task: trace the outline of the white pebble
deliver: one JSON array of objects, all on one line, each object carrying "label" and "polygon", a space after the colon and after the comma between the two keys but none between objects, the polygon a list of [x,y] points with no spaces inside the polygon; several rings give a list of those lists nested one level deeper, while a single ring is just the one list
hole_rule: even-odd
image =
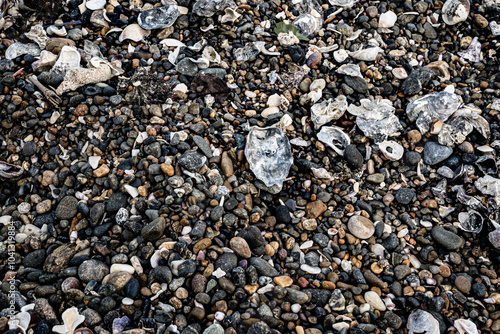
[{"label": "white pebble", "polygon": [[132,274],[134,274],[135,270],[133,266],[126,264],[122,264],[114,263],[116,264],[112,264],[110,269],[110,273],[117,272],[126,272]]}]

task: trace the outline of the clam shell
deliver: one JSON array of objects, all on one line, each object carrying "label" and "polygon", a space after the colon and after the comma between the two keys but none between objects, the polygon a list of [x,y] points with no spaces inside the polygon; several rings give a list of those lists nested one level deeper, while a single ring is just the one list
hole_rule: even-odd
[{"label": "clam shell", "polygon": [[397,16],[394,12],[390,11],[388,11],[380,15],[379,20],[378,27],[383,28],[392,28],[395,24],[397,20]]},{"label": "clam shell", "polygon": [[127,39],[136,42],[142,41],[141,40],[146,37],[150,35],[150,31],[144,29],[138,24],[131,24],[124,29],[119,37],[119,41],[122,42]]},{"label": "clam shell", "polygon": [[149,9],[140,13],[137,21],[140,26],[144,29],[150,30],[153,29],[158,29],[167,27],[172,26],[175,22],[179,15],[179,10],[176,4],[168,4],[162,7]]},{"label": "clam shell", "polygon": [[394,141],[384,141],[380,143],[379,144],[379,148],[387,159],[394,161],[400,160],[402,157],[404,153],[404,149],[401,145]]},{"label": "clam shell", "polygon": [[444,22],[448,25],[453,25],[457,24],[466,20],[469,14],[470,8],[470,4],[469,0],[447,0],[442,8],[442,17]]}]

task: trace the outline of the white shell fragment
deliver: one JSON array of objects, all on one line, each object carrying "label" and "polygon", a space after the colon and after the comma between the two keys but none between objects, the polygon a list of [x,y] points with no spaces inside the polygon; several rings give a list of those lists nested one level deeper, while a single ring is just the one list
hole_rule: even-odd
[{"label": "white shell fragment", "polygon": [[379,53],[383,51],[380,47],[372,47],[370,48],[363,49],[353,52],[347,51],[348,55],[355,59],[363,61],[373,61],[377,58],[378,54]]},{"label": "white shell fragment", "polygon": [[333,120],[339,119],[345,112],[347,108],[348,104],[345,96],[341,95],[334,99],[330,99],[316,104],[311,107],[311,121],[315,124],[315,128],[318,129],[323,125]]},{"label": "white shell fragment", "polygon": [[442,8],[442,17],[444,22],[448,25],[453,25],[457,24],[466,20],[469,14],[470,8],[470,4],[469,0],[447,0]]},{"label": "white shell fragment", "polygon": [[407,327],[409,334],[418,334],[422,333],[431,334],[440,334],[439,326],[439,322],[428,312],[423,310],[417,309],[412,312],[408,318]]},{"label": "white shell fragment", "polygon": [[93,11],[103,9],[106,4],[106,0],[86,0],[85,5],[87,8],[88,9]]},{"label": "white shell fragment", "polygon": [[70,70],[75,69],[80,67],[81,58],[80,54],[77,49],[73,46],[69,46],[65,45],[61,50],[58,57],[53,69],[62,72],[60,73],[65,73]]},{"label": "white shell fragment", "polygon": [[77,307],[72,307],[63,312],[62,317],[63,321],[63,325],[57,325],[52,328],[53,331],[60,334],[74,333],[77,327],[85,320],[85,316],[79,314]]},{"label": "white shell fragment", "polygon": [[221,17],[220,22],[223,23],[233,23],[242,15],[235,11],[235,9],[231,8],[227,8],[224,10],[225,14]]},{"label": "white shell fragment", "polygon": [[43,29],[42,25],[38,24],[36,25],[31,27],[30,31],[26,33],[25,34],[26,37],[38,44],[38,45],[41,49],[45,49],[46,45],[49,39],[46,34],[45,30]]},{"label": "white shell fragment", "polygon": [[22,55],[28,54],[33,56],[37,56],[40,55],[41,51],[37,44],[31,43],[25,44],[18,42],[17,42],[10,45],[5,52],[5,58],[11,60],[16,58]]},{"label": "white shell fragment", "polygon": [[360,70],[360,66],[356,64],[345,64],[341,66],[336,70],[337,73],[347,75],[354,77],[358,77],[363,78],[363,77]]},{"label": "white shell fragment", "polygon": [[300,42],[300,41],[292,31],[287,32],[289,33],[279,33],[278,36],[278,40],[281,46],[286,47],[301,43]]},{"label": "white shell fragment", "polygon": [[404,148],[401,145],[394,141],[384,141],[380,143],[379,144],[379,148],[387,159],[394,161],[400,160],[403,156],[404,152]]},{"label": "white shell fragment", "polygon": [[146,10],[140,13],[137,20],[138,24],[144,29],[148,30],[157,29],[168,27],[174,24],[179,15],[179,10],[176,4],[169,3],[165,6]]},{"label": "white shell fragment", "polygon": [[483,225],[483,219],[479,212],[478,212],[474,210],[470,210],[466,212],[460,212],[458,216],[459,223],[459,227],[463,230],[467,232],[479,233],[482,229]]},{"label": "white shell fragment", "polygon": [[289,141],[288,139],[279,128],[271,127],[264,128],[252,127],[247,137],[247,141],[245,149],[245,155],[249,164],[251,169],[259,180],[263,181],[266,186],[269,187],[276,185],[281,188],[284,181],[288,174],[290,168],[293,163],[293,158]]},{"label": "white shell fragment", "polygon": [[131,40],[135,42],[138,42],[150,35],[150,31],[143,29],[140,25],[136,24],[131,24],[124,29],[119,37],[119,41],[122,42],[125,40]]},{"label": "white shell fragment", "polygon": [[388,11],[380,15],[378,25],[379,28],[392,28],[395,24],[397,20],[397,16],[394,12],[390,11]]},{"label": "white shell fragment", "polygon": [[341,128],[335,126],[327,127],[325,125],[317,135],[318,139],[330,147],[338,154],[343,156],[345,147],[351,143],[350,138],[347,134],[343,132]]},{"label": "white shell fragment", "polygon": [[471,320],[467,319],[458,319],[454,321],[454,326],[457,330],[459,334],[477,334],[479,333],[477,327]]},{"label": "white shell fragment", "polygon": [[47,28],[47,33],[50,35],[56,35],[62,37],[66,36],[67,34],[66,28],[64,26],[60,27],[59,27],[52,25]]},{"label": "white shell fragment", "polygon": [[203,58],[207,59],[210,63],[216,64],[220,64],[221,60],[221,58],[220,56],[215,49],[211,46],[206,46],[204,49],[202,54]]},{"label": "white shell fragment", "polygon": [[345,49],[340,49],[336,51],[334,51],[334,59],[339,63],[341,63],[345,61],[349,56],[349,55]]}]

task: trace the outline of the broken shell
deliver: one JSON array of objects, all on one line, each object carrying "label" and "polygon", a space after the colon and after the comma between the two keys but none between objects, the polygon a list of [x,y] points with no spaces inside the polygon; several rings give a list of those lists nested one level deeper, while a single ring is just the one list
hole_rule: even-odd
[{"label": "broken shell", "polygon": [[358,77],[363,78],[363,77],[360,70],[360,66],[356,64],[345,64],[341,66],[336,70],[337,73],[347,75],[354,77]]},{"label": "broken shell", "polygon": [[477,327],[471,320],[467,319],[458,319],[454,321],[454,326],[457,330],[459,334],[478,334],[478,330]]},{"label": "broken shell", "polygon": [[49,40],[44,29],[43,29],[42,25],[38,24],[30,28],[32,29],[24,35],[31,40],[38,44],[38,45],[41,49],[45,49],[47,41]]},{"label": "broken shell", "polygon": [[78,50],[73,46],[63,46],[60,52],[56,62],[53,69],[65,73],[70,70],[75,69],[80,67],[81,56]]},{"label": "broken shell", "polygon": [[106,4],[106,0],[86,0],[85,5],[87,8],[88,9],[93,11],[103,9]]},{"label": "broken shell", "polygon": [[440,334],[440,328],[439,323],[429,312],[419,309],[415,309],[410,315],[408,319],[407,328],[410,334],[424,333],[429,334]]},{"label": "broken shell", "polygon": [[341,128],[335,126],[327,127],[325,125],[317,135],[317,137],[320,141],[324,143],[330,147],[338,154],[344,156],[344,148],[351,143],[348,135],[343,132]]},{"label": "broken shell", "polygon": [[447,0],[442,8],[442,17],[444,22],[448,25],[453,25],[457,24],[466,20],[469,14],[470,8],[470,4],[469,0]]},{"label": "broken shell", "polygon": [[210,63],[219,64],[220,64],[221,58],[220,56],[215,49],[211,46],[206,46],[204,49],[202,54],[203,58],[207,59]]},{"label": "broken shell", "polygon": [[0,162],[0,177],[2,177],[8,179],[14,178],[22,175],[24,171],[22,167],[20,166],[14,165],[1,161]]},{"label": "broken shell", "polygon": [[280,189],[284,181],[288,174],[290,168],[293,163],[293,158],[289,141],[286,136],[279,128],[271,127],[264,128],[252,127],[247,137],[247,141],[245,149],[245,155],[249,164],[251,169],[259,180],[263,181],[268,188],[276,184]]},{"label": "broken shell", "polygon": [[318,33],[322,26],[323,20],[317,18],[311,14],[302,14],[294,20],[293,24],[298,30],[301,34],[307,37],[311,37]]},{"label": "broken shell", "polygon": [[450,76],[449,67],[448,63],[444,61],[435,61],[433,62],[428,64],[426,67],[430,69],[435,72],[436,75],[440,77],[440,80],[445,81],[446,81],[450,80]]},{"label": "broken shell", "polygon": [[379,144],[379,148],[387,159],[394,161],[400,160],[402,157],[404,153],[404,149],[401,145],[394,141],[384,141],[380,143]]},{"label": "broken shell", "polygon": [[216,13],[224,10],[229,7],[235,8],[236,6],[233,0],[199,0],[194,3],[192,8],[192,12],[198,16],[211,17]]},{"label": "broken shell", "polygon": [[138,23],[142,28],[147,30],[163,28],[171,26],[174,24],[179,15],[179,10],[176,4],[171,3],[162,7],[149,9],[140,13],[137,20]]},{"label": "broken shell", "polygon": [[392,28],[395,24],[397,20],[397,16],[394,12],[390,11],[388,11],[380,15],[379,20],[378,27],[381,28]]},{"label": "broken shell", "polygon": [[467,212],[460,212],[458,216],[459,223],[459,227],[463,230],[467,232],[479,233],[482,229],[483,225],[483,220],[482,216],[476,211],[474,210],[470,210]]},{"label": "broken shell", "polygon": [[384,51],[379,47],[372,47],[370,48],[362,49],[357,51],[351,52],[347,51],[349,55],[355,59],[365,61],[374,61],[377,57],[379,52]]},{"label": "broken shell", "polygon": [[341,63],[346,60],[349,56],[349,55],[345,49],[341,49],[334,52],[334,59],[339,63]]},{"label": "broken shell", "polygon": [[347,108],[348,104],[345,96],[341,95],[334,99],[330,99],[316,104],[311,107],[311,121],[315,124],[315,128],[318,129],[323,125],[333,120],[339,119],[345,112]]},{"label": "broken shell", "polygon": [[279,33],[278,36],[278,40],[281,46],[286,47],[301,43],[300,42],[300,41],[292,31],[287,32],[289,33]]},{"label": "broken shell", "polygon": [[138,42],[150,35],[150,31],[143,29],[140,25],[136,24],[131,24],[124,29],[119,37],[119,41],[122,42],[125,40],[131,40],[135,42]]},{"label": "broken shell", "polygon": [[32,63],[32,67],[34,71],[38,70],[43,71],[45,67],[52,67],[55,63],[57,59],[57,55],[45,50],[43,50],[40,55],[40,59],[35,62]]},{"label": "broken shell", "polygon": [[34,56],[39,56],[41,52],[41,51],[37,44],[33,43],[24,44],[19,42],[17,42],[10,45],[5,52],[5,57],[6,59],[11,60],[16,58],[20,56],[28,54]]},{"label": "broken shell", "polygon": [[225,13],[220,20],[221,23],[234,23],[241,15],[232,8],[226,8],[224,11]]},{"label": "broken shell", "polygon": [[63,37],[67,35],[67,32],[65,27],[64,26],[60,27],[57,27],[53,25],[47,28],[47,33],[51,35],[55,35]]}]

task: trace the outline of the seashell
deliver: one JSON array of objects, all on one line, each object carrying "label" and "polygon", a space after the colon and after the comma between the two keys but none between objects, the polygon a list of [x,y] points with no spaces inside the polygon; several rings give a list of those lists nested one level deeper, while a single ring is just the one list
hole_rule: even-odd
[{"label": "seashell", "polygon": [[119,41],[122,42],[125,40],[131,40],[135,42],[138,42],[150,35],[150,31],[143,29],[140,25],[136,24],[131,24],[124,29],[119,37]]},{"label": "seashell", "polygon": [[394,161],[400,160],[402,157],[404,153],[404,149],[401,145],[394,141],[384,141],[380,143],[379,144],[379,148],[387,159]]},{"label": "seashell", "polygon": [[202,54],[203,58],[207,59],[210,63],[219,64],[220,64],[221,60],[221,58],[220,56],[212,46],[206,46],[204,49]]},{"label": "seashell", "polygon": [[220,22],[223,23],[234,23],[241,15],[232,8],[229,7],[224,10],[225,14],[221,17]]},{"label": "seashell", "polygon": [[63,26],[59,27],[52,25],[47,28],[47,33],[51,35],[55,35],[63,37],[67,35],[67,32],[65,27]]},{"label": "seashell", "polygon": [[379,52],[384,51],[379,47],[370,47],[372,48],[368,48],[359,50],[353,52],[347,51],[348,55],[354,58],[355,59],[365,61],[374,61],[377,57]]},{"label": "seashell", "polygon": [[339,63],[341,63],[345,61],[349,56],[348,52],[344,49],[339,49],[341,50],[334,51],[334,59]]},{"label": "seashell", "polygon": [[159,7],[146,10],[140,13],[137,20],[138,24],[144,29],[148,30],[164,28],[171,26],[174,24],[179,15],[179,10],[176,4],[170,3],[162,7]]},{"label": "seashell", "polygon": [[23,311],[16,314],[9,319],[9,329],[13,330],[18,329],[20,329],[23,334],[25,334],[27,331],[30,324],[31,318],[31,317],[30,313],[26,311],[28,310],[23,310]]},{"label": "seashell", "polygon": [[469,0],[447,0],[442,8],[442,17],[444,22],[448,25],[453,25],[457,24],[466,20],[469,14],[470,8],[470,4]]},{"label": "seashell", "polygon": [[21,176],[23,174],[24,170],[21,166],[19,166],[0,161],[0,177],[4,178],[9,179]]},{"label": "seashell", "polygon": [[299,33],[307,37],[311,37],[318,33],[322,26],[323,20],[315,17],[314,15],[306,13],[299,16],[294,20],[293,25],[298,29]]},{"label": "seashell", "polygon": [[[63,321],[63,325],[57,325],[52,328],[53,331],[60,334],[75,333],[75,329],[85,320],[85,316],[79,314],[77,307],[72,307],[63,312],[62,317]],[[82,331],[80,334],[93,334],[91,331],[89,332]]]},{"label": "seashell", "polygon": [[345,64],[341,66],[336,70],[337,73],[347,75],[354,77],[358,77],[363,78],[363,77],[360,71],[360,66],[356,64]]},{"label": "seashell", "polygon": [[16,58],[20,56],[28,54],[34,56],[39,56],[41,52],[41,50],[37,44],[33,43],[24,44],[19,42],[17,42],[10,45],[5,52],[5,58],[9,60],[15,59]]},{"label": "seashell", "polygon": [[105,11],[101,10],[96,10],[98,11],[93,11],[90,18],[90,23],[91,23],[95,26],[101,28],[109,28],[109,23],[110,21],[105,14]]},{"label": "seashell", "polygon": [[306,62],[307,66],[311,68],[316,69],[321,61],[322,60],[322,56],[320,52],[313,52],[308,58]]},{"label": "seashell", "polygon": [[351,143],[348,135],[343,132],[341,128],[335,126],[327,127],[325,125],[317,135],[318,139],[322,142],[326,144],[334,150],[338,154],[343,156],[344,152],[344,148]]},{"label": "seashell", "polygon": [[47,43],[49,39],[46,34],[45,30],[43,29],[42,25],[38,24],[36,25],[31,27],[30,31],[26,33],[25,34],[26,37],[38,44],[38,45],[41,49],[45,49]]},{"label": "seashell", "polygon": [[88,9],[93,11],[102,9],[104,8],[106,4],[106,0],[86,0],[85,5],[87,8]]},{"label": "seashell", "polygon": [[94,334],[92,330],[88,328],[80,328],[73,332],[75,333],[72,334]]},{"label": "seashell", "polygon": [[454,321],[454,326],[457,330],[459,334],[477,334],[479,333],[477,327],[471,320],[467,319],[458,319]]},{"label": "seashell", "polygon": [[477,211],[473,210],[470,210],[466,212],[460,212],[458,216],[459,223],[459,227],[463,230],[467,232],[478,233],[482,230],[483,224],[483,218]]},{"label": "seashell", "polygon": [[186,46],[186,45],[178,40],[169,38],[166,39],[162,40],[161,39],[160,44],[164,47],[182,47]]},{"label": "seashell", "polygon": [[333,120],[339,119],[345,112],[347,108],[348,104],[345,96],[340,95],[335,99],[330,99],[316,104],[311,107],[311,121],[315,124],[315,128],[318,129],[323,125]]},{"label": "seashell", "polygon": [[289,141],[280,128],[270,127],[264,128],[256,127],[252,127],[248,135],[245,150],[245,155],[252,171],[253,171],[257,178],[263,182],[268,187],[275,185],[281,188],[284,181],[288,174],[290,168],[293,163],[293,158]]},{"label": "seashell", "polygon": [[79,68],[80,66],[81,56],[78,50],[73,46],[69,46],[65,45],[61,50],[58,57],[53,69],[59,71],[63,74],[70,70]]},{"label": "seashell", "polygon": [[380,15],[378,25],[379,28],[392,28],[395,24],[397,20],[397,16],[394,12],[390,11],[388,11]]},{"label": "seashell", "polygon": [[278,40],[281,46],[286,47],[301,43],[300,42],[300,41],[295,34],[291,31],[287,32],[289,33],[279,33],[278,36]]},{"label": "seashell", "polygon": [[32,67],[34,71],[40,70],[41,71],[46,67],[52,67],[55,63],[57,59],[57,55],[45,50],[43,50],[40,55],[40,59],[32,63]]},{"label": "seashell", "polygon": [[426,67],[430,69],[435,72],[436,75],[439,76],[442,81],[446,81],[450,80],[450,76],[449,67],[448,63],[444,61],[436,61],[429,63]]}]

